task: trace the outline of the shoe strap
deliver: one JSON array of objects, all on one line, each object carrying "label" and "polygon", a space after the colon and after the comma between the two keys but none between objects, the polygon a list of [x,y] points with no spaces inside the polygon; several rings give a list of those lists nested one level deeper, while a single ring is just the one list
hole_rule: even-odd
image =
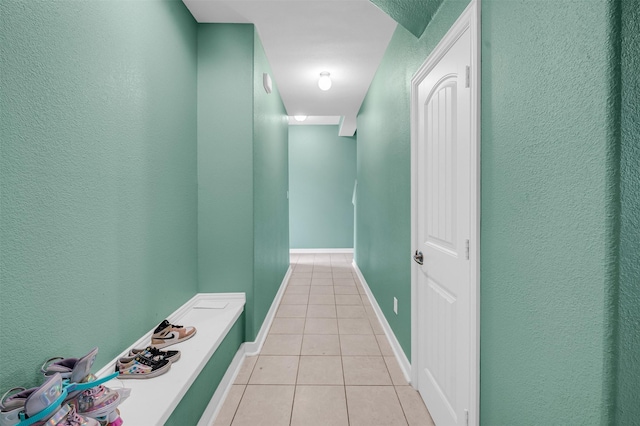
[{"label": "shoe strap", "polygon": [[60,408],[52,417],[48,419],[44,426],[56,426],[70,413],[71,409],[70,404],[66,404]]},{"label": "shoe strap", "polygon": [[[153,361],[153,362],[157,362],[168,358],[170,354],[170,351],[161,350],[150,345],[138,354],[142,356]],[[154,359],[158,356],[158,360]]]},{"label": "shoe strap", "polygon": [[20,422],[15,425],[18,426],[28,426],[46,418],[55,412],[62,404],[64,400],[67,396],[67,390],[63,388],[60,395],[50,406],[36,414],[26,419],[26,415],[24,411],[19,413]]},{"label": "shoe strap", "polygon": [[102,378],[93,381],[84,383],[69,383],[68,381],[64,382],[65,389],[69,392],[83,391],[100,385],[112,379],[117,377],[120,373],[116,372]]},{"label": "shoe strap", "polygon": [[150,346],[145,349],[145,350],[153,355],[153,356],[164,355],[166,354],[166,351],[164,351],[152,346]]},{"label": "shoe strap", "polygon": [[144,365],[151,367],[155,367],[158,363],[158,362],[152,359],[144,357],[142,354],[138,354],[134,359],[136,361]]}]

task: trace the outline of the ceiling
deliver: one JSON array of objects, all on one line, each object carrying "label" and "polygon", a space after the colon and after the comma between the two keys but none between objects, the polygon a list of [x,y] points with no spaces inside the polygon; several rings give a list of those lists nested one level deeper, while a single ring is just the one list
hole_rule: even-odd
[{"label": "ceiling", "polygon": [[[373,77],[396,27],[397,23],[368,0],[182,0],[199,23],[251,23],[255,24],[273,72],[272,79],[277,87],[289,115],[306,115],[310,118],[303,123],[330,124],[340,123],[340,136],[352,136],[356,129],[356,117]],[[328,92],[321,91],[318,86],[319,74],[326,70],[331,74],[332,86]]]}]

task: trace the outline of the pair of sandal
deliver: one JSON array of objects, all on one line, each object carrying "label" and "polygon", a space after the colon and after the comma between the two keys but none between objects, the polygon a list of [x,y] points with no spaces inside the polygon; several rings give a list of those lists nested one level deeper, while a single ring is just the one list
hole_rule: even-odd
[{"label": "pair of sandal", "polygon": [[46,361],[41,368],[46,380],[41,386],[28,389],[19,387],[11,389],[4,394],[0,400],[0,426],[28,426],[36,423],[54,426],[97,426],[101,425],[116,426],[122,425],[117,406],[129,396],[130,389],[111,390],[102,384],[117,376],[117,373],[98,380],[90,371],[99,348],[95,348],[82,358],[53,358]]}]

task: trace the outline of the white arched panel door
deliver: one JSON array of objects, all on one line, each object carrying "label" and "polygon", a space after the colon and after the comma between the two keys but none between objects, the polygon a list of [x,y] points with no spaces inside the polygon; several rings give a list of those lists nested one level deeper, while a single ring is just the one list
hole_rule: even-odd
[{"label": "white arched panel door", "polygon": [[472,94],[469,77],[472,55],[471,28],[458,28],[454,39],[449,41],[447,47],[439,51],[436,59],[428,60],[421,74],[413,81],[414,97],[414,216],[413,227],[415,247],[414,295],[417,299],[416,312],[417,359],[413,360],[417,373],[417,386],[437,426],[466,425],[469,420],[469,409],[475,409],[476,388],[475,353],[476,325],[475,312],[476,294],[472,271],[473,265],[469,259],[475,192],[472,163],[474,156],[473,145]]}]

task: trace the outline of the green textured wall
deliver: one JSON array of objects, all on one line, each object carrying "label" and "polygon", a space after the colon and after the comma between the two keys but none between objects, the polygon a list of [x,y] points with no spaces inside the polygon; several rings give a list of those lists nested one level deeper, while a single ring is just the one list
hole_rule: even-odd
[{"label": "green textured wall", "polygon": [[291,248],[353,248],[354,221],[353,190],[356,177],[356,137],[338,137],[338,126],[318,125],[295,125],[289,127],[290,210]]},{"label": "green textured wall", "polygon": [[254,25],[222,24],[198,24],[198,248],[199,292],[245,292],[247,300],[245,307],[247,328],[253,328],[253,216],[253,57],[254,35]]},{"label": "green textured wall", "polygon": [[274,80],[272,94],[267,94],[263,87],[263,73],[273,75],[257,32],[254,32],[254,115],[253,136],[254,140],[253,161],[254,244],[253,248],[254,264],[254,315],[253,334],[247,335],[247,340],[253,340],[259,330],[280,286],[289,266],[289,206],[287,198],[288,180],[288,118]]},{"label": "green textured wall", "polygon": [[640,23],[640,9],[636,0],[622,0],[621,75],[622,110],[621,119],[621,185],[620,264],[618,373],[616,424],[623,425],[633,425],[640,417],[640,405],[638,401],[640,377],[640,106],[638,101],[640,97]]},{"label": "green textured wall", "polygon": [[262,86],[263,72],[271,72],[268,62],[253,24],[199,24],[198,29],[198,241],[199,290],[203,292],[234,292],[241,291],[246,293],[246,341],[253,341],[288,269],[288,206],[286,195],[288,180],[287,159],[288,141],[286,113],[277,89],[267,96]]},{"label": "green textured wall", "polygon": [[613,50],[611,31],[613,9],[610,1],[568,2],[512,2],[484,0],[482,12],[482,163],[481,290],[481,419],[484,424],[607,424],[611,396],[607,388],[609,379],[611,323],[612,303],[609,292],[615,285],[615,245],[613,229],[616,216],[615,148],[616,144]]},{"label": "green textured wall", "polygon": [[0,211],[0,323],[4,326],[0,342],[0,389],[40,384],[39,367],[46,358],[54,356],[79,356],[99,345],[98,367],[106,363],[197,292],[196,91],[196,23],[180,1],[27,1],[3,0],[0,4]]},{"label": "green textured wall", "polygon": [[[446,1],[419,40],[403,27],[397,28],[362,106],[358,118],[357,174],[358,186],[355,251],[356,261],[407,357],[411,358],[411,258],[410,139],[410,83],[412,76],[467,5],[468,1]],[[398,298],[398,315],[393,314],[393,296]]]},{"label": "green textured wall", "polygon": [[418,1],[392,0],[369,0],[371,1],[415,36],[420,37],[429,23],[433,18],[438,9],[445,0],[422,0]]},{"label": "green textured wall", "polygon": [[[615,324],[617,279],[618,161],[618,114],[616,1],[565,2],[483,0],[482,5],[482,101],[481,350],[481,423],[489,425],[536,424],[611,424],[615,379]],[[418,41],[404,29],[398,27],[361,110],[358,122],[358,203],[356,259],[407,355],[410,349],[410,312],[401,310],[410,303],[409,80],[467,3],[445,1]],[[623,237],[621,269],[630,267],[626,287],[631,296],[620,335],[627,366],[634,373],[624,381],[626,393],[638,382],[636,360],[638,312],[637,303],[637,237],[630,231],[629,238]],[[630,165],[621,191],[630,197],[626,204],[628,227],[637,226],[637,168],[637,141],[629,138],[623,160]],[[627,94],[628,135],[637,135],[637,93]],[[627,87],[636,86],[637,53],[627,63]],[[391,298],[399,293],[400,315],[392,315]],[[627,37],[636,37],[634,17],[627,19]],[[623,396],[629,406],[637,392]]]},{"label": "green textured wall", "polygon": [[244,312],[232,327],[229,332],[220,344],[199,375],[189,389],[163,426],[174,426],[196,425],[200,419],[233,359],[244,340],[245,318]]}]

